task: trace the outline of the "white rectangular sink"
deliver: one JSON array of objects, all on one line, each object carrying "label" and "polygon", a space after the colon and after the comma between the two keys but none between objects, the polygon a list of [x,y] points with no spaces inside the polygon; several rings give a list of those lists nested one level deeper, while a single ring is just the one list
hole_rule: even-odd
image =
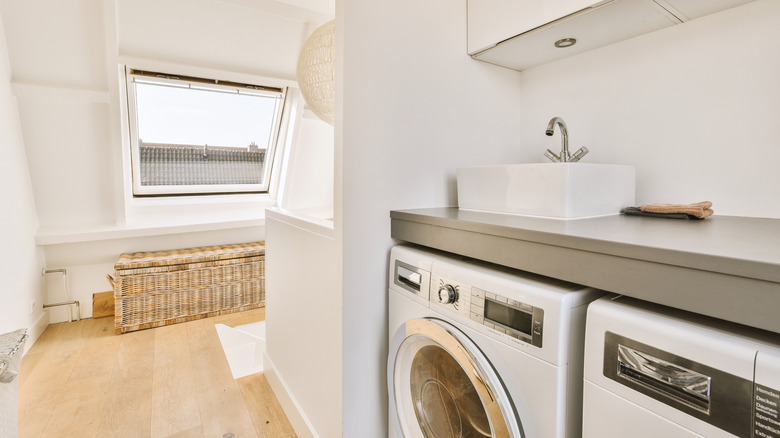
[{"label": "white rectangular sink", "polygon": [[579,163],[539,163],[469,167],[457,169],[458,205],[462,209],[494,212],[562,219],[574,219],[618,214],[622,208],[635,205],[635,170],[633,166]]}]

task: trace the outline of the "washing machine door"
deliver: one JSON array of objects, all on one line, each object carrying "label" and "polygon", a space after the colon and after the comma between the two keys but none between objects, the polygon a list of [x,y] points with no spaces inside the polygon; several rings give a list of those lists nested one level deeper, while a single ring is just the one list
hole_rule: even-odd
[{"label": "washing machine door", "polygon": [[474,343],[462,332],[452,325],[444,321],[428,318],[409,320],[398,329],[391,343],[388,361],[388,384],[391,407],[391,424],[403,438],[517,438],[525,436],[511,400],[494,368]]}]

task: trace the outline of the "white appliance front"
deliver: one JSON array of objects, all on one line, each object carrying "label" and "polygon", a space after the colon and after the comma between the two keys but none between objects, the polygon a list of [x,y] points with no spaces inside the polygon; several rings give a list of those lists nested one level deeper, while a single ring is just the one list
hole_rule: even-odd
[{"label": "white appliance front", "polygon": [[[398,420],[397,424],[404,437],[504,437],[519,438],[524,437],[514,404],[493,367],[486,357],[468,336],[449,323],[434,318],[420,318],[407,321],[397,332],[399,336],[394,339],[393,346],[396,350],[392,377],[394,398]],[[546,370],[547,377],[555,379],[554,370]]]},{"label": "white appliance front", "polygon": [[457,437],[558,438],[579,436],[581,424],[581,390],[584,320],[587,303],[601,296],[602,292],[567,283],[414,248],[399,246],[392,249],[389,273],[389,322],[390,340],[388,360],[389,434],[390,438]]},{"label": "white appliance front", "polygon": [[621,297],[613,300],[604,298],[591,304],[587,319],[584,391],[583,438],[619,438],[696,437],[719,438],[731,437],[750,438],[757,437],[780,438],[780,395],[780,347],[777,335],[627,298]]}]

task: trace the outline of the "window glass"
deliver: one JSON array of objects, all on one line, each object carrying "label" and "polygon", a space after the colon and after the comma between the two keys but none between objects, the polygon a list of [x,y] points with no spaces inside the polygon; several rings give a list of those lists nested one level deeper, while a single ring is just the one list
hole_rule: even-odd
[{"label": "window glass", "polygon": [[422,347],[415,355],[412,363],[410,381],[411,394],[417,420],[425,436],[431,437],[488,438],[493,436],[487,414],[477,392],[465,371],[446,350],[437,345]]},{"label": "window glass", "polygon": [[284,92],[279,89],[220,82],[197,78],[186,78],[132,71],[128,78],[134,195],[149,195],[262,192],[267,191],[270,167],[278,135]]}]

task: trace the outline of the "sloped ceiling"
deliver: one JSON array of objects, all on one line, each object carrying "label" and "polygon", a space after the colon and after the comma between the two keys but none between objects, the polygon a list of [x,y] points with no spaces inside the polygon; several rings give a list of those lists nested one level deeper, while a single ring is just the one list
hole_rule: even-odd
[{"label": "sloped ceiling", "polygon": [[334,18],[335,14],[335,0],[219,0],[221,1],[244,7],[258,10],[269,14],[281,16],[290,19],[321,24]]}]

